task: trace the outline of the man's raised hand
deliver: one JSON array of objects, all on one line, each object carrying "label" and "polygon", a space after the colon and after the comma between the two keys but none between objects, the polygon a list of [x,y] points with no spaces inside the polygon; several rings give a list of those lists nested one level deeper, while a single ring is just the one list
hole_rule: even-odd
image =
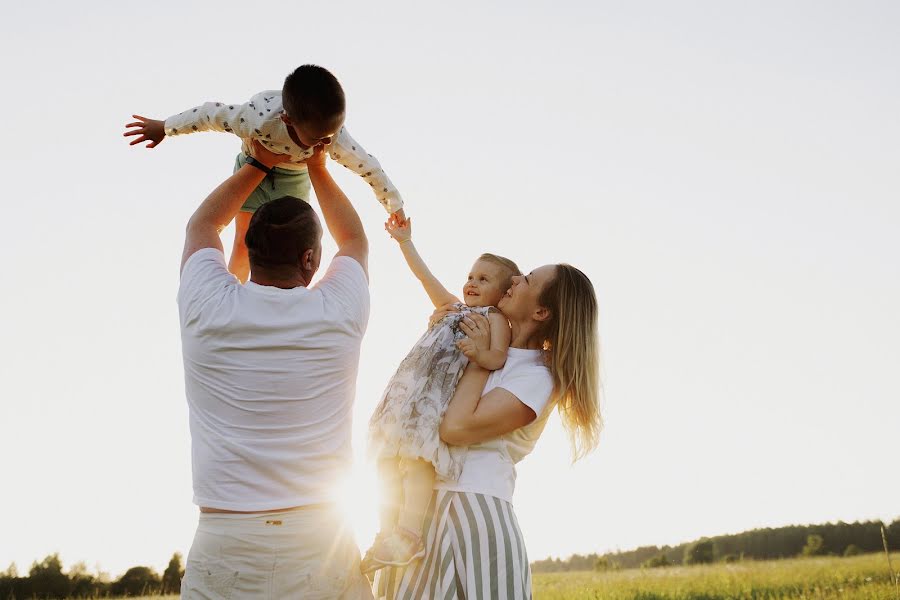
[{"label": "man's raised hand", "polygon": [[164,121],[160,120],[151,119],[138,115],[132,115],[137,121],[126,124],[126,131],[123,135],[126,137],[133,136],[141,136],[130,142],[131,146],[144,142],[151,142],[145,147],[153,148],[163,141],[165,137]]},{"label": "man's raised hand", "polygon": [[308,157],[304,160],[302,162],[307,165],[307,168],[324,168],[327,156],[327,152],[323,144],[317,144],[313,150],[313,155]]},{"label": "man's raised hand", "polygon": [[278,154],[273,152],[268,149],[261,143],[255,139],[252,142],[250,150],[250,154],[268,168],[272,168],[282,163],[287,162],[288,157],[282,154]]}]

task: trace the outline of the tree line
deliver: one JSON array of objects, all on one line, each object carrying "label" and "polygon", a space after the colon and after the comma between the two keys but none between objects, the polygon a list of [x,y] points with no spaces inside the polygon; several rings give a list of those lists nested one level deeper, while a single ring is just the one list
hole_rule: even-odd
[{"label": "tree line", "polygon": [[[646,546],[629,551],[603,554],[573,555],[567,559],[549,558],[531,563],[534,572],[578,571],[709,563],[717,561],[727,562],[745,559],[763,560],[820,555],[847,555],[882,551],[886,542],[890,550],[900,550],[900,518],[886,526],[876,521],[767,528],[697,540],[675,546]],[[14,563],[0,575],[0,600],[87,598],[165,594],[178,594],[184,570],[181,555],[176,552],[161,576],[150,567],[138,566],[130,568],[117,581],[100,574],[90,574],[83,563],[78,563],[65,572],[59,555],[53,554],[33,563],[27,576],[20,576]],[[881,538],[884,526],[885,541]]]},{"label": "tree line", "polygon": [[840,556],[883,551],[882,526],[885,531],[885,538],[890,550],[900,550],[900,519],[896,519],[888,526],[879,521],[871,521],[848,523],[843,522],[756,529],[736,534],[718,536],[696,540],[675,546],[646,546],[628,551],[602,554],[572,555],[567,559],[549,558],[531,563],[534,572],[585,571],[643,567],[647,568],[687,564],[709,563],[717,561],[729,562],[743,559],[768,560],[802,556],[831,555]]},{"label": "tree line", "polygon": [[116,596],[138,596],[160,594],[180,594],[181,579],[184,573],[181,554],[176,552],[161,576],[154,569],[144,566],[131,567],[118,579],[113,581],[103,574],[90,574],[83,563],[78,563],[64,573],[62,562],[58,554],[49,555],[41,561],[33,563],[27,576],[20,576],[14,563],[4,572],[0,572],[0,599],[5,600],[84,598],[92,598]]}]

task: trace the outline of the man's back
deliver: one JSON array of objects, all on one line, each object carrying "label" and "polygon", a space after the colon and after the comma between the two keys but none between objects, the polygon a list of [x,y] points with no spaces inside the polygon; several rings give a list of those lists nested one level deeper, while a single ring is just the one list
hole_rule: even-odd
[{"label": "man's back", "polygon": [[194,253],[185,263],[178,296],[187,398],[189,402],[195,503],[204,507],[238,511],[261,511],[333,501],[333,483],[350,464],[351,415],[358,367],[360,343],[368,320],[369,300],[365,271],[355,259],[337,256],[320,282],[311,288],[283,289],[249,283],[242,287],[227,270],[222,252],[209,248]]}]

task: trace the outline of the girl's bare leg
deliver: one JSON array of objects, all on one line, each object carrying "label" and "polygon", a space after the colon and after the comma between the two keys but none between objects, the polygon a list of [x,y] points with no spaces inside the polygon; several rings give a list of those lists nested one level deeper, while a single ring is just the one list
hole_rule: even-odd
[{"label": "girl's bare leg", "polygon": [[248,253],[245,241],[246,234],[252,214],[248,212],[239,211],[235,218],[235,237],[228,268],[230,272],[236,276],[243,285],[249,279],[250,269]]},{"label": "girl's bare leg", "polygon": [[388,459],[379,459],[377,465],[379,481],[381,486],[379,511],[380,527],[382,533],[390,532],[397,523],[401,505],[402,497],[400,462],[398,456]]},{"label": "girl's bare leg", "polygon": [[420,459],[414,460],[403,459],[400,464],[403,475],[403,503],[397,523],[400,527],[421,537],[426,512],[432,498],[435,476],[434,468],[430,463]]}]

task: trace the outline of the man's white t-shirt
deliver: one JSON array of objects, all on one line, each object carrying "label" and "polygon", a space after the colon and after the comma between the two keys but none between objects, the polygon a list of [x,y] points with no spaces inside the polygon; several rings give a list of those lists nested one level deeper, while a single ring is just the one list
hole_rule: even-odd
[{"label": "man's white t-shirt", "polygon": [[499,437],[469,447],[460,477],[456,482],[438,481],[435,489],[486,494],[511,503],[515,485],[516,473],[515,465],[532,451],[546,424],[552,409],[551,397],[553,386],[550,370],[544,363],[542,351],[514,348],[510,347],[504,367],[491,373],[483,391],[484,395],[496,388],[502,388],[513,394],[520,401],[533,410],[537,417],[530,424]]},{"label": "man's white t-shirt", "polygon": [[248,283],[242,286],[228,270],[222,252],[208,247],[191,255],[182,270],[178,299],[186,389],[192,445],[193,501],[199,506],[238,511],[259,511],[335,501],[334,485],[351,463],[351,425],[361,341],[368,321],[370,300],[366,275],[360,263],[349,257],[335,257],[321,280],[313,286],[284,289]]}]

